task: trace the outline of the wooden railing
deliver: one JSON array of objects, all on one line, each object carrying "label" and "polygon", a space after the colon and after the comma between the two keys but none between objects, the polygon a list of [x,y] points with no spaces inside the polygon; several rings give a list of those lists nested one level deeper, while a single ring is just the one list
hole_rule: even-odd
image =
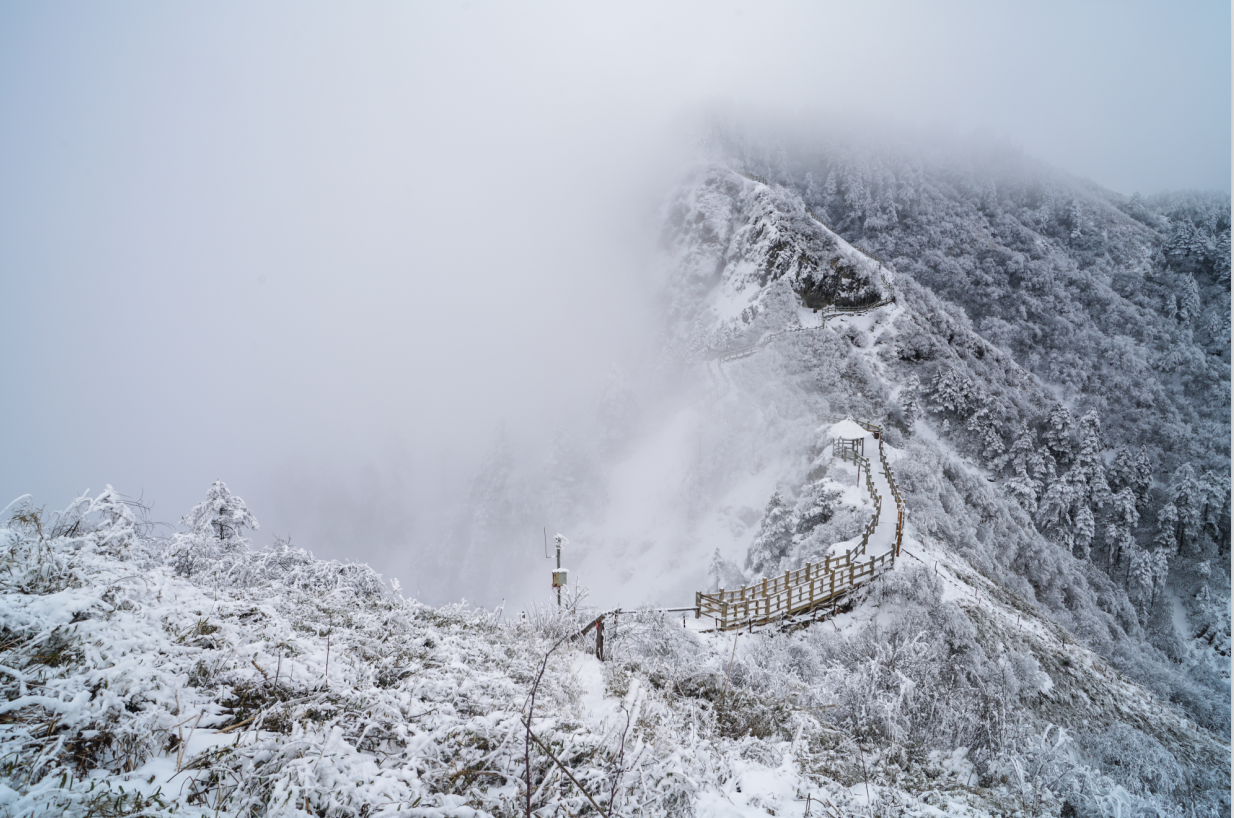
[{"label": "wooden railing", "polygon": [[896,507],[896,524],[893,548],[885,553],[865,558],[869,541],[880,521],[883,499],[874,485],[870,461],[864,455],[864,438],[833,440],[833,452],[843,460],[850,460],[865,471],[865,486],[874,502],[874,514],[865,527],[859,543],[838,557],[826,556],[822,562],[808,563],[799,569],[734,590],[721,589],[712,593],[696,592],[695,618],[706,616],[715,620],[717,629],[723,630],[767,624],[836,604],[841,597],[893,566],[900,553],[905,517],[905,508],[886,455],[881,426],[863,421],[856,421],[878,441],[880,462]]},{"label": "wooden railing", "polygon": [[735,171],[735,173],[749,180],[766,185],[770,185],[767,179],[761,176],[738,170]]}]

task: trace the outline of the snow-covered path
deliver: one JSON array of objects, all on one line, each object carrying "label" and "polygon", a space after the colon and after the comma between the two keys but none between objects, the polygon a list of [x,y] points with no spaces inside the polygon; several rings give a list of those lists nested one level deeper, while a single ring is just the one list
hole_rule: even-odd
[{"label": "snow-covered path", "polygon": [[873,494],[875,513],[859,539],[834,544],[823,560],[734,590],[722,589],[714,593],[696,593],[695,605],[697,614],[711,618],[719,631],[747,625],[765,625],[834,604],[840,598],[894,565],[903,521],[893,475],[889,473],[880,441],[881,428],[872,424],[843,420],[829,429],[836,455],[855,462],[867,472],[859,481],[865,490]]},{"label": "snow-covered path", "polygon": [[870,556],[879,556],[895,549],[896,539],[896,505],[891,484],[880,456],[879,441],[868,431],[863,438],[868,461],[872,469],[872,478],[875,490],[881,499],[881,508],[877,525],[869,538],[866,554]]}]

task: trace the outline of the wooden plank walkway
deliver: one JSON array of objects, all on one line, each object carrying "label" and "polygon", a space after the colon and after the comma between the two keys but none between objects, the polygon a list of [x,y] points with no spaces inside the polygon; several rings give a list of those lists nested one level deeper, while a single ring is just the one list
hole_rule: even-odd
[{"label": "wooden plank walkway", "polygon": [[[865,475],[865,487],[874,502],[875,513],[864,529],[859,543],[841,555],[825,557],[822,562],[808,563],[801,568],[733,590],[723,589],[710,593],[696,592],[695,616],[714,618],[718,630],[771,624],[796,615],[835,606],[840,598],[893,566],[900,553],[906,511],[884,450],[881,426],[858,421],[878,443],[878,473],[873,470],[871,460],[862,454],[865,438],[845,439],[840,437],[833,442],[833,450],[843,459],[853,461]],[[877,553],[869,553],[882,519],[885,498],[876,485],[876,473],[886,483],[893,506],[886,509],[894,518],[894,532],[888,531],[884,541],[874,543]]]}]

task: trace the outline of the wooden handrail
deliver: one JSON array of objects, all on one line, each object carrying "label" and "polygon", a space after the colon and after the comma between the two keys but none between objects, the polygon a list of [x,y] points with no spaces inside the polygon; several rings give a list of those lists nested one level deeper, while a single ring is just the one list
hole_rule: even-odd
[{"label": "wooden handrail", "polygon": [[863,530],[859,544],[839,556],[827,555],[822,562],[808,563],[801,568],[734,590],[721,589],[713,593],[696,592],[695,605],[696,617],[707,616],[715,619],[717,629],[726,630],[746,626],[766,624],[833,604],[840,598],[894,565],[900,553],[905,515],[905,507],[886,456],[881,426],[858,420],[858,424],[878,440],[880,462],[896,507],[895,539],[892,550],[864,560],[869,539],[877,528],[882,508],[882,497],[874,487],[870,460],[857,452],[856,445],[844,445],[838,452],[840,457],[865,467],[866,488],[874,502],[875,511]]}]

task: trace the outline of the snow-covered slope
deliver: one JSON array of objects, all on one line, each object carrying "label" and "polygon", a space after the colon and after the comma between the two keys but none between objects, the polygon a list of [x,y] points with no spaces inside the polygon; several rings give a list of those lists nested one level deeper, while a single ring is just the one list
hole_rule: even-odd
[{"label": "snow-covered slope", "polygon": [[428,607],[406,600],[370,573],[282,547],[254,555],[239,540],[224,541],[226,557],[183,576],[166,562],[177,556],[143,533],[109,491],[58,516],[23,506],[0,533],[3,706],[0,815],[522,815],[529,804],[537,814],[696,815],[1000,814],[1126,814],[1185,801],[1204,813],[1226,811],[1228,747],[1118,675],[1105,662],[943,549],[918,548],[919,566],[887,574],[855,607],[823,626],[790,635],[700,635],[672,616],[631,611],[610,622],[605,663],[569,638],[591,615],[576,605],[521,614]]},{"label": "snow-covered slope", "polygon": [[[0,530],[0,659],[3,807],[11,814],[264,814],[573,815],[1023,814],[1028,815],[1230,814],[1228,383],[1175,382],[1177,364],[1199,379],[1213,367],[1194,360],[1221,327],[1176,327],[1191,283],[1222,293],[1219,272],[1179,253],[1130,277],[1100,278],[1131,258],[1149,259],[1171,218],[1158,208],[1133,217],[1088,191],[1067,231],[1057,232],[1057,205],[1036,207],[1034,234],[1016,232],[1031,218],[992,194],[973,195],[992,227],[983,240],[1039,242],[1039,253],[970,255],[971,212],[920,203],[949,193],[920,171],[912,209],[840,169],[824,184],[787,169],[770,184],[717,165],[689,176],[664,206],[662,280],[670,307],[663,366],[649,376],[617,377],[595,424],[559,436],[543,465],[521,463],[502,441],[484,463],[444,552],[462,568],[454,581],[473,599],[527,596],[528,559],[510,543],[551,513],[563,521],[572,586],[565,610],[529,605],[518,614],[411,603],[365,568],[318,561],[284,544],[253,553],[240,536],[253,517],[219,485],[170,542],[153,537],[114,492],[83,499],[59,516],[17,504]],[[857,535],[871,511],[852,469],[829,451],[829,429],[848,418],[877,421],[909,513],[902,559],[835,616],[801,631],[705,634],[691,618],[641,610],[691,605],[694,591],[734,586],[800,566]],[[1122,341],[1105,318],[1089,328],[1067,311],[1066,338],[1098,347],[1063,350],[1035,311],[1066,286],[1137,319],[1137,337]],[[984,290],[976,322],[944,275],[983,271],[1005,291]],[[608,621],[605,663],[571,634],[616,606]],[[1225,443],[1216,409],[1159,397],[1173,383],[1208,401],[1226,384]],[[842,240],[824,221],[854,237],[895,239],[890,265]],[[1186,290],[1168,318],[1152,310],[1162,280]],[[1136,395],[1101,395],[1133,374],[1145,383]],[[1170,246],[1208,252],[1197,228]],[[872,308],[861,314],[830,314],[831,305]]]}]

